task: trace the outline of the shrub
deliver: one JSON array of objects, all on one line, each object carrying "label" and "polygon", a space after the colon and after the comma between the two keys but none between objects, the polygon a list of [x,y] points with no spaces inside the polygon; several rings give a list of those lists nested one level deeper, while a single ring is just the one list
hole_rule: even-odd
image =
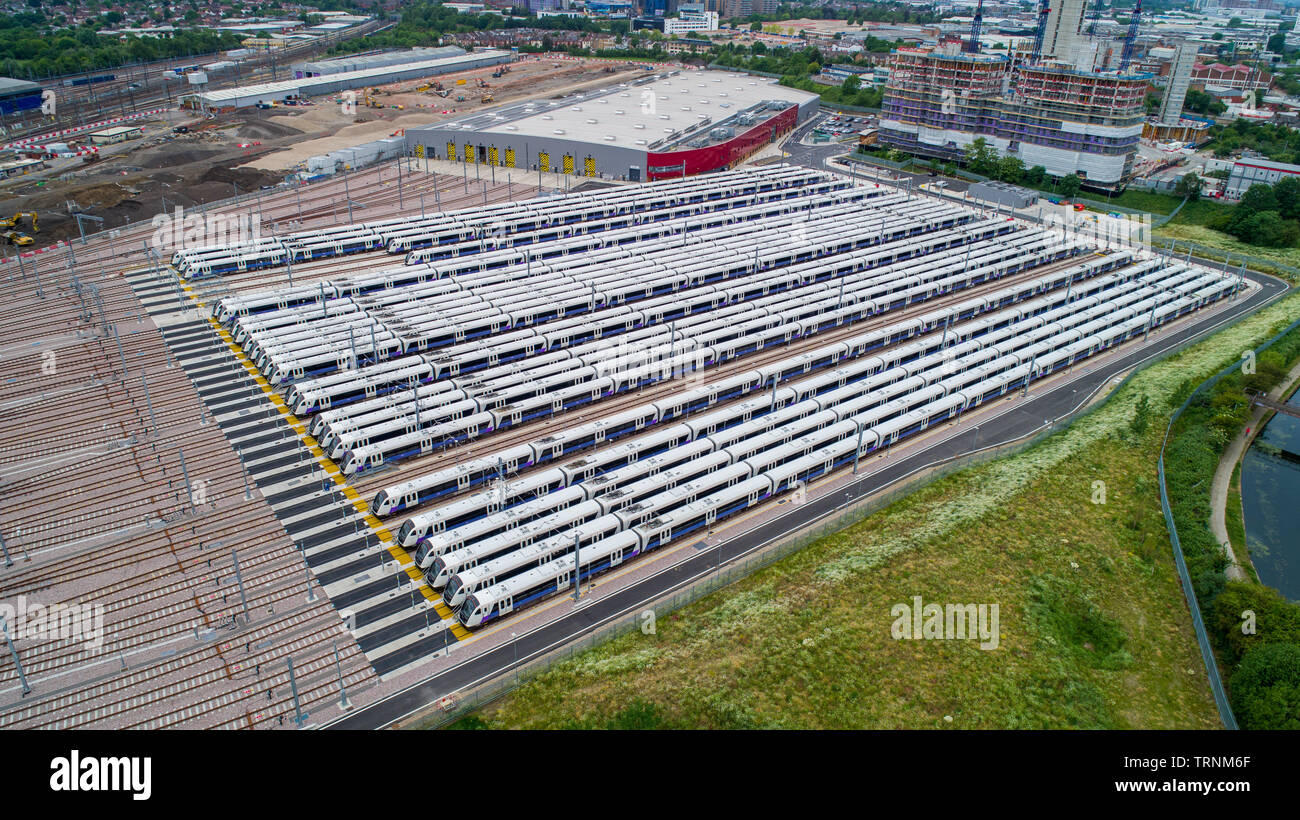
[{"label": "shrub", "polygon": [[1249,651],[1230,678],[1231,698],[1234,711],[1241,727],[1250,730],[1281,729],[1300,730],[1300,645],[1288,643],[1262,645]]}]

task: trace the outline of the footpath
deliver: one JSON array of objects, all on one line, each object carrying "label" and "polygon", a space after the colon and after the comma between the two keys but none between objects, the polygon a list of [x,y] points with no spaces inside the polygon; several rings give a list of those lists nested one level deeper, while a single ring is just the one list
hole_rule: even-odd
[{"label": "footpath", "polygon": [[[1242,560],[1249,560],[1248,556],[1238,557],[1235,553],[1227,533],[1225,521],[1227,496],[1232,473],[1261,427],[1265,415],[1274,411],[1256,405],[1252,412],[1251,419],[1227,447],[1216,469],[1211,488],[1211,500],[1212,504],[1210,526],[1216,541],[1221,544],[1230,562],[1226,572],[1230,580],[1248,581],[1249,577],[1242,566]],[[1287,375],[1283,382],[1267,394],[1269,398],[1280,401],[1300,377],[1300,364],[1297,364]]]}]

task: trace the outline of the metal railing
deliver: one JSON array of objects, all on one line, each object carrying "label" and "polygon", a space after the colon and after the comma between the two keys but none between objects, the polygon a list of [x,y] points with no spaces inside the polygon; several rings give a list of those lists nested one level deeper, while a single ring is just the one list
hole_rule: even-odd
[{"label": "metal railing", "polygon": [[1293,281],[1300,281],[1300,269],[1276,260],[1235,251],[1227,251],[1190,240],[1180,238],[1169,242],[1185,245],[1198,257],[1226,263],[1230,260],[1236,263],[1244,261],[1253,269],[1267,272],[1271,271],[1276,272]]}]

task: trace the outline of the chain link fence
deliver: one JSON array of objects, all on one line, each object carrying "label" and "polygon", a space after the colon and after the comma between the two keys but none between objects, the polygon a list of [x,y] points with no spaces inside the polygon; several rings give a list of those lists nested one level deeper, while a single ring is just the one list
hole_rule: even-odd
[{"label": "chain link fence", "polygon": [[[1274,273],[1293,282],[1300,281],[1300,269],[1273,259],[1251,255],[1237,251],[1227,251],[1187,239],[1168,239],[1158,237],[1169,244],[1165,245],[1172,250],[1180,244],[1191,250],[1197,257],[1234,264],[1246,263],[1251,269],[1268,273]],[[1153,223],[1153,227],[1158,227],[1159,223]]]}]

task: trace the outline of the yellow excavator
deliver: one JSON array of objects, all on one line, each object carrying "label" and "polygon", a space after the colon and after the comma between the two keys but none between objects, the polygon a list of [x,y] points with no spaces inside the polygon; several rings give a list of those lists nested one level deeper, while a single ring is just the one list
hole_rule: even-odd
[{"label": "yellow excavator", "polygon": [[16,212],[13,217],[5,218],[0,218],[0,227],[5,228],[14,228],[19,226],[23,217],[29,217],[32,224],[32,233],[40,232],[37,226],[37,214],[34,212]]},{"label": "yellow excavator", "polygon": [[0,229],[11,229],[4,232],[3,236],[11,245],[26,246],[35,243],[32,237],[16,229],[20,224],[23,217],[29,217],[31,222],[31,233],[39,233],[36,212],[18,212],[11,218],[0,218]]}]

